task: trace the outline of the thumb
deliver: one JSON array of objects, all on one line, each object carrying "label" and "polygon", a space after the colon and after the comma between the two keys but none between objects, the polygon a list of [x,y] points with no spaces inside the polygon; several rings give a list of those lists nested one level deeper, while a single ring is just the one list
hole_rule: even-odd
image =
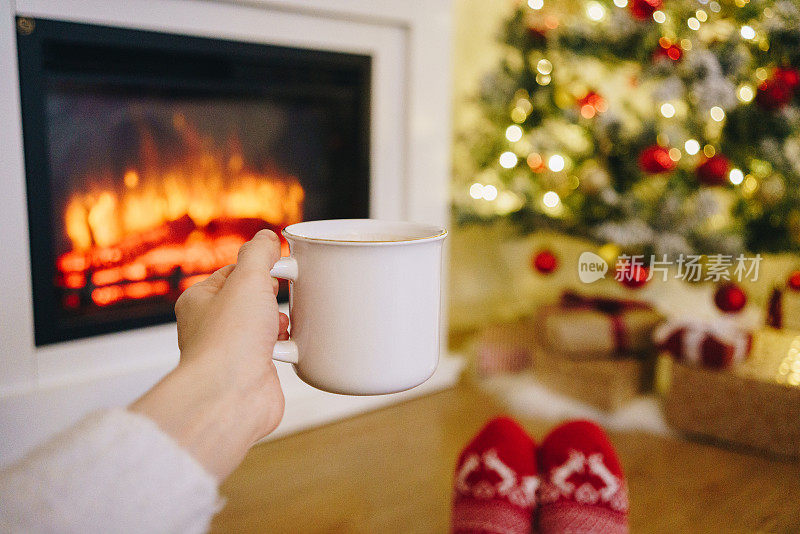
[{"label": "thumb", "polygon": [[265,280],[269,280],[269,271],[281,256],[280,240],[274,232],[265,229],[260,231],[249,241],[244,244],[239,250],[237,264],[230,276],[235,277],[240,277],[244,275],[250,275],[254,273],[260,273],[265,276]]}]

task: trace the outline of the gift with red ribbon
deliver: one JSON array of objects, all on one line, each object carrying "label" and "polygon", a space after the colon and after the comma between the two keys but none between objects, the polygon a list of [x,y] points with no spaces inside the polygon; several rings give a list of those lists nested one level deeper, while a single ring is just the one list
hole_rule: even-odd
[{"label": "gift with red ribbon", "polygon": [[640,301],[583,295],[570,291],[563,293],[558,304],[544,307],[540,315],[540,339],[544,346],[574,359],[591,359],[612,357],[621,353],[642,353],[653,349],[652,333],[663,319],[661,315],[648,304]]},{"label": "gift with red ribbon", "polygon": [[668,321],[656,329],[654,337],[660,348],[670,354],[678,361],[711,369],[725,369],[744,361],[750,353],[752,345],[752,331],[732,321],[723,318],[709,321],[697,320]]}]

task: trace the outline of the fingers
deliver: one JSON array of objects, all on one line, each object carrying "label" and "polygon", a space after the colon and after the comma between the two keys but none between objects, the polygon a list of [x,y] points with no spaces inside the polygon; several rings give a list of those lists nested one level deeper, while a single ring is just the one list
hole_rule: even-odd
[{"label": "fingers", "polygon": [[261,230],[249,241],[240,248],[236,267],[234,272],[247,272],[251,271],[256,272],[262,272],[266,274],[280,257],[281,253],[279,238],[275,233],[269,230]]},{"label": "fingers", "polygon": [[202,287],[211,288],[218,290],[223,286],[225,281],[235,268],[236,264],[229,264],[217,270],[204,280],[201,281],[194,285]]},{"label": "fingers", "polygon": [[204,280],[193,285],[186,289],[179,297],[175,305],[175,313],[179,323],[189,314],[191,310],[199,307],[221,289],[228,277],[234,269],[236,265],[232,264],[223,267],[217,270]]},{"label": "fingers", "polygon": [[287,315],[283,313],[279,313],[279,329],[278,340],[288,340],[289,338],[288,328],[289,324],[289,319]]}]

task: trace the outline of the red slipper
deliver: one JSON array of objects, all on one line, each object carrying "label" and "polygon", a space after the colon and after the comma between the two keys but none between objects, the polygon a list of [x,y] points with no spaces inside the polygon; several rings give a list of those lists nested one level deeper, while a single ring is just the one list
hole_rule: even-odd
[{"label": "red slipper", "polygon": [[536,491],[539,481],[537,474],[535,443],[515,421],[507,417],[499,417],[490,421],[466,447],[460,455],[455,472],[453,509],[451,527],[453,533],[468,534],[529,534],[532,529],[533,512],[536,501]]},{"label": "red slipper", "polygon": [[560,425],[545,438],[538,451],[539,463],[542,480],[538,493],[539,510],[538,515],[538,531],[542,534],[568,533],[573,534],[627,534],[628,495],[626,482],[619,461],[609,440],[602,428],[589,421],[573,421]]}]

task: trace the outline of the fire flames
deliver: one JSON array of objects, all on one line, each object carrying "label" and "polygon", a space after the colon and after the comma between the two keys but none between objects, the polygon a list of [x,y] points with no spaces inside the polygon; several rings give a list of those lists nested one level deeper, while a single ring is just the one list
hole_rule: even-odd
[{"label": "fire flames", "polygon": [[[166,169],[146,163],[153,158],[144,158],[140,168],[130,168],[114,180],[119,185],[115,188],[101,187],[96,184],[108,183],[107,177],[86,177],[84,191],[75,193],[68,200],[63,217],[64,230],[73,249],[57,257],[57,284],[63,291],[63,303],[66,308],[75,309],[88,305],[107,306],[127,300],[138,300],[156,297],[176,299],[180,292],[222,266],[235,262],[239,247],[259,229],[268,228],[276,231],[290,224],[302,221],[304,192],[297,178],[276,169],[255,170],[249,169],[238,149],[224,156],[211,149],[197,149],[192,155]],[[283,242],[284,254],[288,253],[288,246]]]}]

